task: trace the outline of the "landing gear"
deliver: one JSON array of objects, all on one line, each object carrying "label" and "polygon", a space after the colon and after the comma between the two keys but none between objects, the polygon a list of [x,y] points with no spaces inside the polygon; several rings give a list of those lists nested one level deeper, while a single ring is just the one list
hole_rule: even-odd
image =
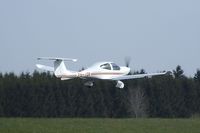
[{"label": "landing gear", "polygon": [[83,84],[88,87],[93,87],[94,85],[95,84],[91,81],[88,81]]}]

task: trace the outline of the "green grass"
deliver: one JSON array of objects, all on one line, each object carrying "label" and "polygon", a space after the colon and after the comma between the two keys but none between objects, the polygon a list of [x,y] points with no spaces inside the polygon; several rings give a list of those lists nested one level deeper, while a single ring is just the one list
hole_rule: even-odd
[{"label": "green grass", "polygon": [[0,118],[0,133],[200,133],[200,119],[103,119],[99,118],[95,119],[91,118],[92,119],[66,118],[48,118],[50,119],[42,118]]}]

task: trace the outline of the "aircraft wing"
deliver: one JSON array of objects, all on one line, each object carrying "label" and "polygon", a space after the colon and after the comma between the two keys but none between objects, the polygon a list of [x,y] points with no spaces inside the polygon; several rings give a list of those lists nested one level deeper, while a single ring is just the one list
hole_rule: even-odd
[{"label": "aircraft wing", "polygon": [[167,72],[163,72],[161,73],[156,73],[144,74],[140,74],[130,75],[126,75],[115,78],[111,79],[114,80],[123,80],[132,79],[136,79],[140,78],[149,77],[149,78],[153,76],[164,75],[169,73]]}]

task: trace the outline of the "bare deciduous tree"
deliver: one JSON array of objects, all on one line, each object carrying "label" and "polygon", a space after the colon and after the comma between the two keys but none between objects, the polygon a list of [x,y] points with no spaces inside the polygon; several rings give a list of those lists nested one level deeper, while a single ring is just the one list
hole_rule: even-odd
[{"label": "bare deciduous tree", "polygon": [[135,116],[137,118],[143,117],[147,117],[147,112],[146,114],[148,103],[147,105],[147,100],[146,95],[144,91],[141,87],[137,87],[135,88],[129,88],[129,95],[130,109],[131,115]]}]

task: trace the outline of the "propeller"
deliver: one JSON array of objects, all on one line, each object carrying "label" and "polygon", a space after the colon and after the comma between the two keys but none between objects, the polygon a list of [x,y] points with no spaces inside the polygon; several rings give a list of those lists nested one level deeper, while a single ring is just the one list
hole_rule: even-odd
[{"label": "propeller", "polygon": [[130,65],[131,59],[132,58],[128,56],[126,57],[125,58],[125,63],[126,67],[129,67]]}]

